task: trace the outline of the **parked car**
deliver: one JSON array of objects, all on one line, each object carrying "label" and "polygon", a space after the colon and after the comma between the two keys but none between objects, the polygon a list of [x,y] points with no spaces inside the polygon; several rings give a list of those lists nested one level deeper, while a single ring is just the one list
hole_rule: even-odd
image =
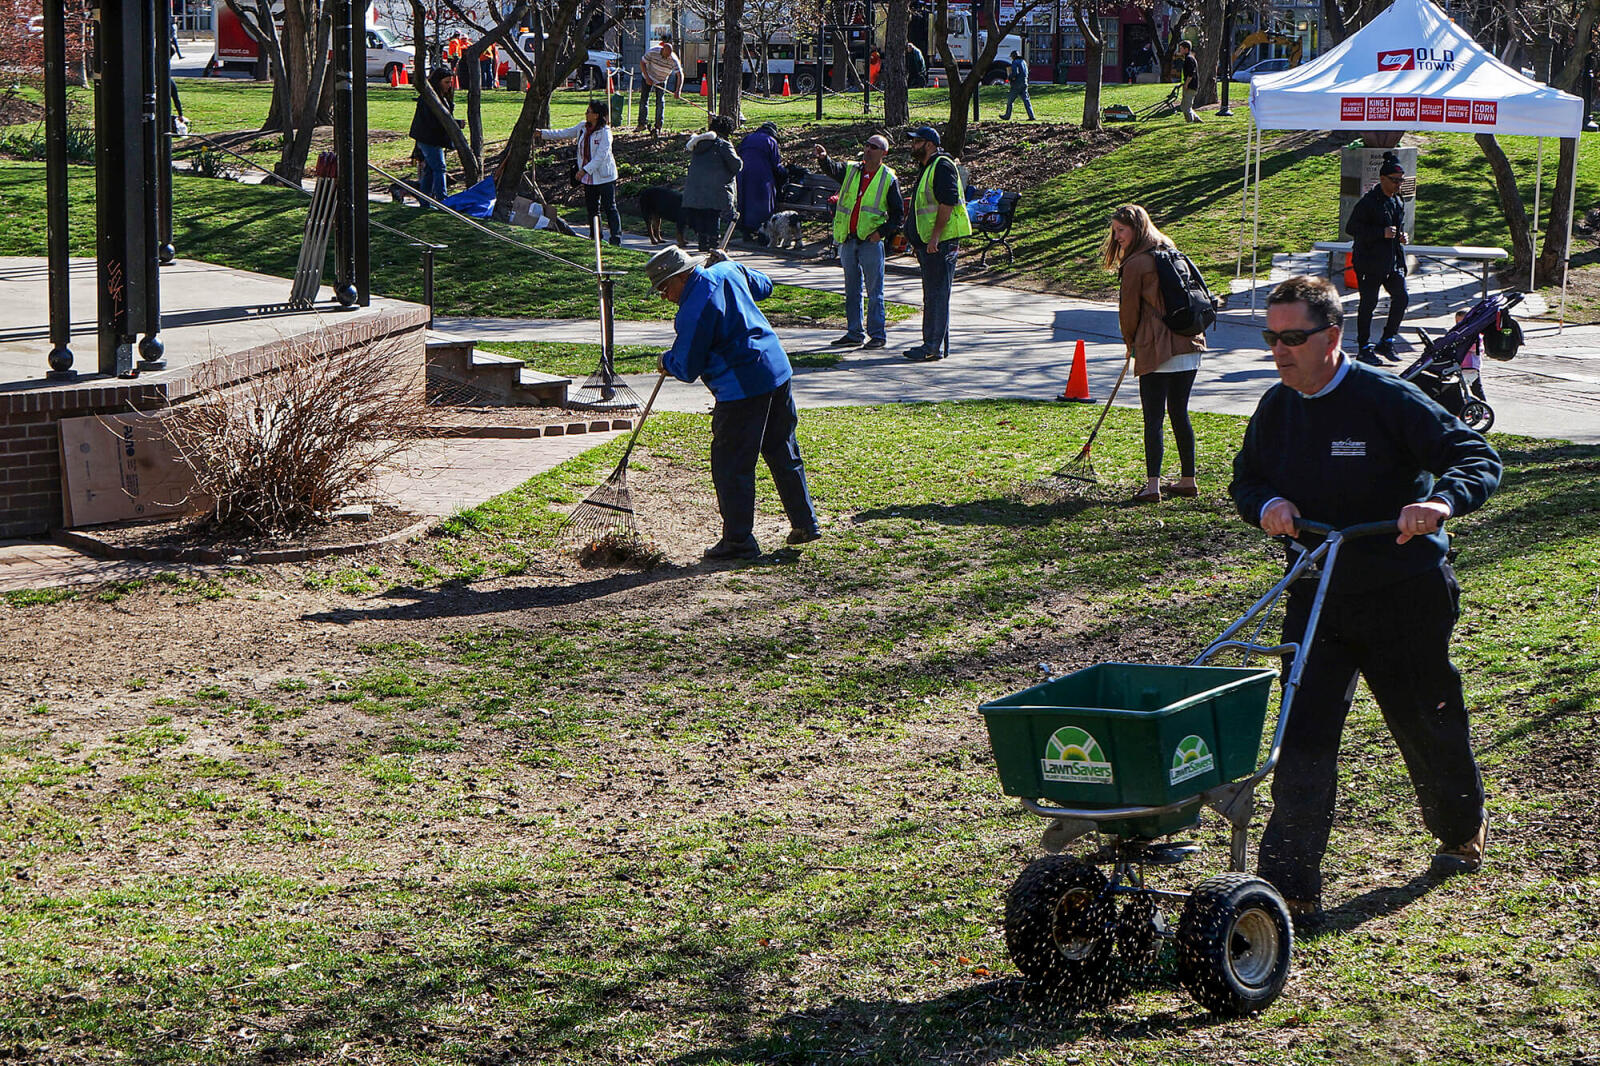
[{"label": "parked car", "polygon": [[401,69],[410,67],[414,58],[413,46],[399,44],[391,31],[384,27],[369,27],[367,31],[366,65],[368,77],[390,80],[392,75]]},{"label": "parked car", "polygon": [[1288,69],[1290,61],[1286,58],[1273,58],[1260,61],[1252,65],[1236,69],[1232,76],[1233,81],[1250,82],[1255,76],[1278,73]]}]

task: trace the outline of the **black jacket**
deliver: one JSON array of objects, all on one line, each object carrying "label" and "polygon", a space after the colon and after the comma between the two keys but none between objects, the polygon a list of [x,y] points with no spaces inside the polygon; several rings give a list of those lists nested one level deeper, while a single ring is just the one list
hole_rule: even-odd
[{"label": "black jacket", "polygon": [[[1293,502],[1305,518],[1342,528],[1359,523],[1396,519],[1402,507],[1434,496],[1446,501],[1457,518],[1479,508],[1499,484],[1503,466],[1492,446],[1406,380],[1353,363],[1341,383],[1326,395],[1310,399],[1280,383],[1267,390],[1251,419],[1234,463],[1230,492],[1244,521],[1258,526],[1263,506],[1276,496]],[[1346,594],[1386,586],[1436,567],[1446,555],[1448,536],[1443,531],[1398,545],[1394,534],[1355,539],[1342,549],[1331,589]]]},{"label": "black jacket", "polygon": [[1380,185],[1376,185],[1355,204],[1345,228],[1346,232],[1352,239],[1352,264],[1358,275],[1374,274],[1381,277],[1393,270],[1406,274],[1404,246],[1398,237],[1386,238],[1383,233],[1387,227],[1393,226],[1397,234],[1404,230],[1404,210],[1402,198],[1385,196]]},{"label": "black jacket", "polygon": [[408,134],[417,143],[447,148],[452,145],[452,134],[434,115],[428,107],[425,99],[419,95],[414,115]]}]

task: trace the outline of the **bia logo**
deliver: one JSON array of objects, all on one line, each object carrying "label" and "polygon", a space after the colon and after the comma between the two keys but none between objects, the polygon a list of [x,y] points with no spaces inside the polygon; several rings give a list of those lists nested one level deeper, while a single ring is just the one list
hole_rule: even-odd
[{"label": "bia logo", "polygon": [[1409,70],[1415,68],[1415,55],[1412,49],[1381,51],[1377,53],[1377,66],[1379,71],[1388,71]]},{"label": "bia logo", "polygon": [[1453,49],[1420,47],[1412,49],[1398,49],[1382,50],[1376,53],[1378,71],[1383,72],[1419,69],[1424,70],[1455,70]]}]

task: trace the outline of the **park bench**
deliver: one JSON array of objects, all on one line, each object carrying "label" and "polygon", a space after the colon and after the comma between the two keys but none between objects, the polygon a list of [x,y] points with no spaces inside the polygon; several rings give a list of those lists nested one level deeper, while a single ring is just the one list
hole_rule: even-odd
[{"label": "park bench", "polygon": [[[1407,255],[1439,259],[1462,259],[1481,262],[1481,291],[1483,299],[1488,297],[1490,285],[1490,263],[1507,257],[1507,252],[1499,248],[1472,246],[1425,246],[1407,244],[1405,248]],[[1327,276],[1331,281],[1343,268],[1343,257],[1351,252],[1353,241],[1320,241],[1313,244],[1313,250],[1327,252]]]},{"label": "park bench", "polygon": [[1012,262],[1013,252],[1009,239],[1020,194],[1015,192],[1002,192],[994,210],[980,215],[972,220],[973,232],[982,237],[984,242],[979,259],[979,265],[987,267],[987,255],[997,247],[1003,247],[1007,254],[1008,266]]},{"label": "park bench", "polygon": [[840,188],[839,183],[822,173],[808,172],[801,180],[788,182],[778,190],[775,211],[793,211],[799,216],[802,223],[811,224],[821,224],[824,232],[823,241],[831,250],[832,244],[832,233],[831,228],[834,211],[831,199],[837,196]]}]

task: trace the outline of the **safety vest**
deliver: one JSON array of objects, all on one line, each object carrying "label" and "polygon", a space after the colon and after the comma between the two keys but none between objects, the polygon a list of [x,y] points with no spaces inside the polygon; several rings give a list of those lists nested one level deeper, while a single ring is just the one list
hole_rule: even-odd
[{"label": "safety vest", "polygon": [[[861,198],[856,236],[864,240],[882,226],[887,218],[886,200],[888,187],[897,177],[888,166],[880,164]],[[836,243],[842,243],[848,238],[851,214],[855,209],[862,169],[858,162],[845,163],[846,173],[841,187],[833,224],[833,238]]]},{"label": "safety vest", "polygon": [[937,155],[920,173],[913,200],[917,239],[926,244],[936,222],[940,205],[934,195],[934,172],[939,164],[941,158],[948,160],[955,173],[958,203],[953,207],[943,231],[938,234],[937,241],[968,236],[972,231],[970,218],[965,207],[965,191],[959,169],[950,157]]}]

